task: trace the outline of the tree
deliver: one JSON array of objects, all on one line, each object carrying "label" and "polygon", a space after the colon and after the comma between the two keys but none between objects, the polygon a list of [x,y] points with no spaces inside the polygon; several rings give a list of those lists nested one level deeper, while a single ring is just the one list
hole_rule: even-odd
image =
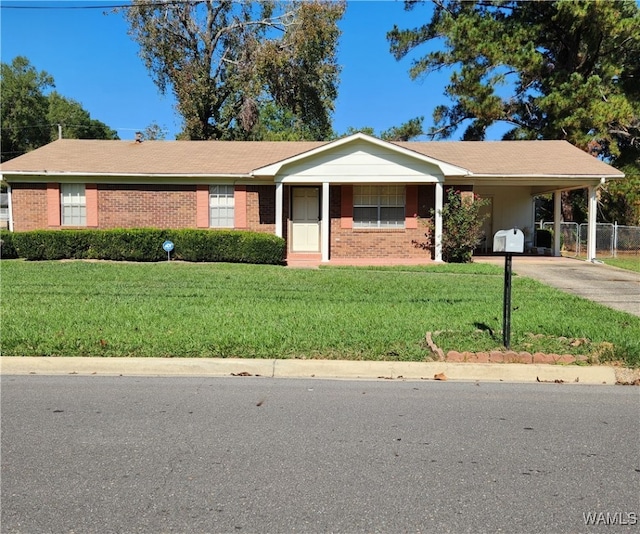
[{"label": "tree", "polygon": [[55,91],[52,91],[47,98],[48,102],[47,122],[51,125],[60,125],[64,138],[85,139],[118,139],[117,133],[102,122],[91,118],[89,113],[84,109],[80,103],[72,99],[64,97]]},{"label": "tree", "polygon": [[[279,4],[272,0],[251,2],[217,1],[150,3],[145,0],[134,0],[133,5],[125,9],[131,36],[140,44],[140,54],[162,94],[171,89],[176,98],[178,110],[185,122],[180,138],[195,139],[254,139],[266,136],[275,123],[288,124],[295,137],[307,139],[325,139],[331,136],[330,116],[337,93],[338,67],[336,60],[337,41],[339,34],[337,23],[344,11],[344,3],[327,0],[296,0]],[[260,119],[273,122],[260,128]]]},{"label": "tree", "polygon": [[6,161],[48,143],[57,138],[58,132],[56,126],[61,125],[65,138],[110,139],[118,139],[117,133],[100,121],[91,118],[89,113],[76,101],[66,98],[54,91],[48,94],[45,93],[55,86],[53,77],[44,71],[38,72],[30,63],[26,57],[18,56],[9,64],[1,63],[0,79],[2,86],[2,93],[0,119],[2,125],[1,146],[1,160]]},{"label": "tree", "polygon": [[[381,132],[377,136],[384,140],[392,142],[397,141],[408,141],[424,134],[423,125],[424,117],[417,117],[397,126],[395,126]],[[351,135],[360,132],[372,136],[376,136],[374,128],[369,126],[359,128],[349,127],[344,135]]]},{"label": "tree", "polygon": [[[487,128],[497,122],[505,122],[513,126],[505,135],[505,139],[565,139],[577,146],[616,165],[630,165],[636,177],[640,166],[637,156],[640,143],[640,9],[634,0],[611,2],[604,0],[541,1],[495,0],[434,0],[435,7],[429,22],[414,29],[399,29],[396,25],[388,34],[392,52],[398,60],[428,42],[438,43],[438,48],[413,61],[410,74],[414,79],[443,68],[451,69],[450,83],[444,93],[452,99],[452,105],[437,107],[434,112],[435,126],[428,132],[435,138],[450,138],[460,128],[464,128],[462,139],[480,140],[485,138]],[[412,9],[422,1],[410,0],[405,3],[406,9]]]},{"label": "tree", "polygon": [[164,128],[154,121],[147,126],[141,133],[142,139],[147,140],[164,140],[166,137],[166,133]]},{"label": "tree", "polygon": [[49,104],[43,92],[54,85],[53,78],[47,73],[43,71],[39,72],[31,65],[26,57],[18,56],[10,64],[0,63],[0,80],[2,88],[2,97],[0,101],[1,136],[1,161],[5,161],[50,142],[51,134],[49,123],[46,119]]},{"label": "tree", "polygon": [[408,141],[423,134],[424,133],[423,124],[424,117],[416,117],[399,126],[393,127],[381,133],[381,139],[389,141]]}]

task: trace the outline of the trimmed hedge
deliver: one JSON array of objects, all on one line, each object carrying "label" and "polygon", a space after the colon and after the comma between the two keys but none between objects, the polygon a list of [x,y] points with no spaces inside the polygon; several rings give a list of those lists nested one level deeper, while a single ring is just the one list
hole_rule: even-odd
[{"label": "trimmed hedge", "polygon": [[5,230],[0,230],[0,259],[14,259],[18,257],[18,254],[15,248],[13,241],[13,236],[14,234]]},{"label": "trimmed hedge", "polygon": [[[168,255],[162,248],[163,241],[169,240],[173,242],[175,247],[171,254],[172,259],[194,262],[217,262],[267,264],[284,264],[286,245],[284,239],[268,234],[247,231],[227,230],[205,230],[115,229],[113,230],[47,230],[13,233],[3,246],[3,257],[20,257],[28,260],[97,259],[119,261],[154,262],[166,260]],[[3,240],[8,233],[2,233]],[[15,255],[8,256],[11,250]]]}]

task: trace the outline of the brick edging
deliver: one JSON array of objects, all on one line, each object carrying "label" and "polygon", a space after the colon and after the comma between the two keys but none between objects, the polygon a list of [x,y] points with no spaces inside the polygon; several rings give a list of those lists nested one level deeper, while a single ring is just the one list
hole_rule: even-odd
[{"label": "brick edging", "polygon": [[451,350],[446,353],[434,343],[432,336],[432,332],[427,332],[425,336],[425,340],[429,348],[439,361],[443,361],[455,363],[508,363],[531,364],[571,364],[580,363],[589,364],[598,362],[592,362],[590,357],[582,355],[575,356],[567,354],[562,355],[537,352],[536,353],[509,351],[472,352],[468,351],[462,352]]}]

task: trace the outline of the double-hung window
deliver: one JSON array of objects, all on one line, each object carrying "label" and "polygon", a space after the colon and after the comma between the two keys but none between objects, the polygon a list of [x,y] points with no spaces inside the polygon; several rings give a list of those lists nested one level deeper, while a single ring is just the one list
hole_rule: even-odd
[{"label": "double-hung window", "polygon": [[381,186],[354,186],[353,197],[353,228],[404,228],[405,222],[405,193],[404,186],[389,185]]},{"label": "double-hung window", "polygon": [[61,226],[86,226],[86,197],[84,184],[65,183],[60,185],[61,207]]},{"label": "double-hung window", "polygon": [[210,227],[230,228],[234,227],[234,185],[214,185],[210,187],[209,201],[210,211]]}]

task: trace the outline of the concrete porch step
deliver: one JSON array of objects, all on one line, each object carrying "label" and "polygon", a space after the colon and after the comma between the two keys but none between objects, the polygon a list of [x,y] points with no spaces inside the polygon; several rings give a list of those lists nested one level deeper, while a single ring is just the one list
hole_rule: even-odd
[{"label": "concrete porch step", "polygon": [[321,263],[322,257],[320,253],[288,253],[286,261],[287,266],[294,267],[318,267]]}]

